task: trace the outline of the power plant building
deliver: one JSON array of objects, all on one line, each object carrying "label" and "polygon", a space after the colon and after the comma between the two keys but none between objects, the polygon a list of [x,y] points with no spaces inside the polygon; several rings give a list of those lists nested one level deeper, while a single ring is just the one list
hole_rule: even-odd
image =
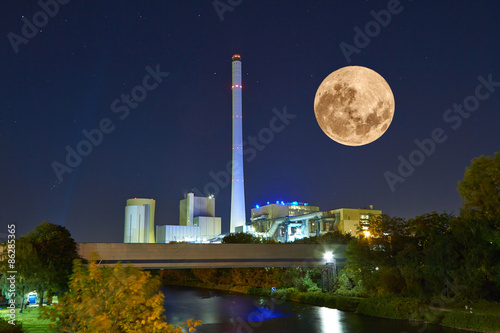
[{"label": "power plant building", "polygon": [[203,216],[210,217],[215,217],[215,200],[214,196],[204,197],[198,197],[194,196],[194,193],[187,193],[186,198],[180,201],[179,210],[179,225],[184,226],[191,226],[195,225],[194,220],[195,217]]},{"label": "power plant building", "polygon": [[306,237],[317,236],[328,232],[337,231],[344,233],[350,233],[354,236],[358,236],[360,230],[369,236],[369,219],[370,215],[382,215],[382,210],[342,208],[326,211],[320,211],[318,206],[310,206],[306,203],[293,202],[289,203],[281,202],[260,206],[256,206],[251,212],[251,224],[250,229],[254,234],[269,238],[273,238],[278,241],[283,242],[289,242]]},{"label": "power plant building", "polygon": [[179,225],[162,225],[156,227],[156,243],[182,242],[208,242],[221,234],[221,217],[215,217],[215,200],[214,196],[204,197],[197,197],[192,193],[188,193],[185,199],[181,200],[179,206]]},{"label": "power plant building", "polygon": [[128,199],[125,209],[124,241],[124,243],[155,243],[155,231],[154,227],[155,205],[155,200],[151,199],[137,198],[132,199]]}]

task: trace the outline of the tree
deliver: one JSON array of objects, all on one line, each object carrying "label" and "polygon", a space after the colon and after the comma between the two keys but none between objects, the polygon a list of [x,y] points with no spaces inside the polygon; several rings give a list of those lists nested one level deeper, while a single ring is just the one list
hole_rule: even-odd
[{"label": "tree", "polygon": [[80,260],[75,260],[74,271],[70,280],[69,291],[61,297],[59,303],[53,308],[44,308],[43,318],[56,321],[56,325],[61,331],[101,333],[158,332],[182,333],[185,326],[189,332],[196,331],[195,327],[201,325],[201,321],[188,320],[180,326],[174,326],[167,323],[164,313],[164,295],[159,289],[160,281],[157,276],[153,277],[150,273],[131,266],[124,267],[119,263],[114,267],[99,267],[95,262],[91,262],[88,268],[83,265]]},{"label": "tree", "polygon": [[[377,244],[373,245],[377,240],[365,237],[352,239],[345,250],[346,264],[346,272],[349,277],[353,279],[355,284],[360,286],[368,292],[375,294],[382,294],[390,292],[395,292],[399,291],[403,280],[399,273],[394,270],[395,266],[395,259],[391,257],[388,247],[381,247]],[[390,286],[381,283],[381,278],[384,277],[383,283],[388,281],[386,275],[389,270],[393,275],[395,280],[400,280],[396,283],[390,280]],[[396,290],[387,290],[392,288]]]},{"label": "tree", "polygon": [[256,237],[249,233],[237,232],[239,233],[231,233],[227,235],[223,238],[222,243],[226,244],[229,243],[252,243],[250,244],[257,243],[261,243],[261,240],[257,237]]},{"label": "tree", "polygon": [[331,231],[324,234],[318,235],[320,236],[307,237],[300,239],[295,240],[294,243],[299,244],[348,244],[354,237],[349,233],[343,233],[337,229],[336,231]]},{"label": "tree", "polygon": [[[36,289],[36,278],[35,280],[29,272],[33,270],[39,270],[41,265],[37,258],[36,253],[26,237],[22,237],[15,240],[13,251],[15,251],[15,259],[13,268],[9,265],[8,246],[4,246],[3,253],[3,259],[0,263],[0,271],[5,272],[14,270],[17,271],[16,278],[16,303],[22,305],[23,303],[25,293]],[[0,280],[0,287],[5,295],[8,293],[11,282],[8,278],[10,278],[10,274],[2,274]]]},{"label": "tree", "polygon": [[458,190],[464,202],[461,211],[461,218],[454,232],[464,245],[465,267],[464,282],[477,289],[482,286],[482,295],[490,294],[492,289],[496,289],[496,294],[500,296],[500,153],[496,152],[493,156],[481,156],[472,160],[471,164],[465,171],[464,179],[458,183]]},{"label": "tree", "polygon": [[[36,290],[40,296],[39,301],[43,305],[43,296],[45,291],[50,292],[54,292],[67,289],[67,283],[72,271],[72,261],[78,257],[76,244],[69,231],[65,227],[46,222],[42,222],[39,226],[34,229],[31,233],[16,239],[16,253],[17,287],[20,292],[19,295],[21,304],[25,292]],[[7,275],[3,275],[0,280],[1,285],[5,287]],[[8,263],[5,255],[4,259],[1,263],[2,268],[6,268]]]},{"label": "tree", "polygon": [[478,221],[467,218],[458,218],[452,229],[453,236],[460,245],[460,253],[463,258],[461,269],[457,271],[458,281],[459,284],[465,286],[464,295],[470,298],[487,297],[497,300],[500,296],[500,252],[497,246],[493,242],[491,237],[494,232],[484,221]]},{"label": "tree", "polygon": [[461,255],[461,247],[456,238],[453,236],[452,229],[456,224],[456,217],[447,213],[440,214],[434,212],[421,215],[409,220],[409,229],[419,253],[422,257],[420,262],[425,282],[426,291],[430,294],[438,294],[443,288],[447,281],[453,281],[456,277],[457,271],[463,269],[463,258]]},{"label": "tree", "polygon": [[26,235],[26,241],[30,244],[34,251],[38,265],[24,272],[25,277],[33,282],[38,293],[41,294],[40,301],[41,305],[43,302],[43,295],[44,291],[54,292],[67,289],[68,285],[68,279],[72,272],[72,264],[74,259],[78,258],[76,244],[70,233],[65,227],[47,222],[42,222],[39,226],[34,229],[32,233]]},{"label": "tree", "polygon": [[463,206],[462,213],[467,217],[479,220],[496,221],[496,227],[500,226],[500,153],[496,152],[493,157],[489,156],[481,156],[473,159],[470,166],[466,170],[463,181],[458,182],[458,190],[460,195],[464,201]]}]

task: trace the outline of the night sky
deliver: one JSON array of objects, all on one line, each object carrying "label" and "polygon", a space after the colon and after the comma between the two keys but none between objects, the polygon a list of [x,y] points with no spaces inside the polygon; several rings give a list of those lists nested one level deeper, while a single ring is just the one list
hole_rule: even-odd
[{"label": "night sky", "polygon": [[[255,205],[277,200],[306,202],[324,209],[373,207],[391,215],[407,218],[434,211],[458,214],[461,202],[456,188],[472,158],[499,151],[500,107],[500,1],[401,1],[398,7],[396,1],[277,1],[224,0],[215,3],[220,9],[218,14],[213,1],[62,1],[57,11],[53,0],[46,0],[49,17],[37,12],[43,9],[36,1],[3,0],[0,5],[2,16],[0,127],[0,206],[4,225],[16,223],[18,235],[27,233],[44,220],[67,227],[77,242],[122,242],[125,199],[139,196],[156,200],[156,225],[179,224],[179,202],[191,189],[216,193],[216,215],[222,217],[222,231],[229,231],[230,186],[224,186],[226,165],[231,159],[231,55],[242,54],[243,80],[243,138],[258,137],[255,145],[246,144],[245,187],[247,218]],[[352,64],[373,69],[385,78],[394,93],[396,108],[393,123],[379,140],[361,147],[349,147],[334,142],[322,132],[314,116],[313,99],[322,80],[333,71]],[[440,143],[421,160],[415,140],[426,142],[441,128]],[[399,155],[408,161],[410,154],[420,165],[398,174]],[[86,156],[66,162],[67,148],[84,152]],[[385,26],[369,22],[389,7],[393,12],[390,17],[379,15]],[[369,41],[354,37],[367,26],[371,29]],[[219,174],[222,186],[213,187],[211,174]],[[386,179],[388,172],[399,177],[391,187]],[[85,133],[92,133],[95,144],[87,145]],[[270,132],[271,122],[280,126],[281,131]],[[30,30],[34,20],[44,27]],[[343,51],[340,44],[349,46],[351,53]],[[53,166],[59,165],[61,182]],[[133,92],[137,99],[125,99]],[[471,112],[459,107],[464,103]]]}]

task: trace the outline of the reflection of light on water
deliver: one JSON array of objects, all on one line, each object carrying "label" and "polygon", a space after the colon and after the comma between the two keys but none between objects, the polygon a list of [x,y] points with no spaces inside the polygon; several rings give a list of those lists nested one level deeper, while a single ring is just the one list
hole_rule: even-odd
[{"label": "reflection of light on water", "polygon": [[343,332],[343,324],[342,326],[340,311],[336,309],[334,309],[323,307],[318,308],[320,321],[321,321],[322,332],[334,332],[339,333]]},{"label": "reflection of light on water", "polygon": [[252,309],[254,310],[248,314],[247,318],[249,322],[257,322],[272,319],[291,316],[292,315],[286,315],[277,310],[272,310],[268,308],[264,307],[257,307]]}]

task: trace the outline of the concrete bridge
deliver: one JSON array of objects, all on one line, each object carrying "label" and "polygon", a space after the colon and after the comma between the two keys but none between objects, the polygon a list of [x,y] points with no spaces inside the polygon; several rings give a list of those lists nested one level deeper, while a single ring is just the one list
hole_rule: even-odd
[{"label": "concrete bridge", "polygon": [[225,268],[248,267],[317,267],[325,265],[329,259],[325,259],[325,253],[332,253],[338,266],[343,266],[345,259],[344,255],[345,245],[337,244],[200,244],[178,243],[174,244],[122,243],[78,243],[78,252],[81,257],[89,260],[97,257],[102,266],[114,266],[117,262],[147,269],[190,268]]}]

